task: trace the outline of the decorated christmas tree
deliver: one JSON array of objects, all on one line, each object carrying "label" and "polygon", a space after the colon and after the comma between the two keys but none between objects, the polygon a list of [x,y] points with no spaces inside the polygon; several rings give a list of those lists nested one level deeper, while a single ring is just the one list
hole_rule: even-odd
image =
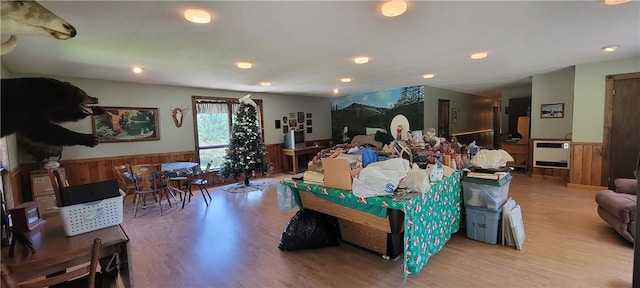
[{"label": "decorated christmas tree", "polygon": [[231,176],[237,181],[243,173],[245,175],[244,184],[249,185],[250,176],[260,173],[265,176],[270,170],[271,166],[266,155],[266,149],[262,141],[260,130],[259,122],[257,118],[257,106],[255,102],[249,98],[250,94],[240,99],[240,104],[235,114],[235,118],[232,127],[232,132],[230,144],[225,157],[225,161],[221,170],[221,174],[225,179]]}]

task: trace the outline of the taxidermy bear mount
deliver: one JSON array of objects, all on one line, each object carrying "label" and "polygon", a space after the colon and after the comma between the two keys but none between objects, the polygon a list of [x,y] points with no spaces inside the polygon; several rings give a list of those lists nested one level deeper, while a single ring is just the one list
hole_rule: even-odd
[{"label": "taxidermy bear mount", "polygon": [[16,133],[27,138],[32,141],[53,146],[65,146],[82,145],[92,147],[98,144],[97,138],[92,134],[83,134],[72,131],[55,124],[72,121],[78,121],[92,115],[104,114],[102,107],[97,106],[89,107],[88,104],[98,104],[98,99],[90,96],[84,91],[68,82],[63,82],[55,79],[40,77],[42,78],[18,78],[1,80],[1,137]]}]

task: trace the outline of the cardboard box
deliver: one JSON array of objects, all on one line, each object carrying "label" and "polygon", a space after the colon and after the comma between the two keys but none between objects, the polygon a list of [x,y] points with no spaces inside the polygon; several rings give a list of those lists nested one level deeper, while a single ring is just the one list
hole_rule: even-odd
[{"label": "cardboard box", "polygon": [[[351,169],[350,167],[348,159],[334,158],[329,157],[327,158],[323,158],[321,159],[324,172],[324,186],[328,187],[341,189],[346,190],[351,190],[353,178],[357,176],[362,169],[363,168]],[[359,160],[361,160],[362,155],[357,155]]]}]

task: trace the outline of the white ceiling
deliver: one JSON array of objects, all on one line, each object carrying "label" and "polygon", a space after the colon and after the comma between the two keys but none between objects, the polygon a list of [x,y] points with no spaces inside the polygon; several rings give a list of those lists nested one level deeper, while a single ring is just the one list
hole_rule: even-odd
[{"label": "white ceiling", "polygon": [[[65,41],[41,36],[20,36],[15,50],[2,57],[2,63],[11,73],[27,73],[243,91],[331,97],[333,89],[339,88],[341,96],[415,85],[424,85],[484,96],[498,96],[499,88],[528,86],[532,75],[553,71],[573,65],[615,60],[640,55],[640,1],[635,1],[617,6],[605,6],[602,1],[583,1],[412,1],[406,14],[393,18],[382,17],[379,12],[380,1],[55,1],[39,1],[46,7],[75,26],[79,34],[74,38]],[[185,8],[201,8],[213,13],[213,22],[203,25],[189,23],[181,17]],[[252,70],[240,70],[233,65],[236,61],[248,61],[256,64]],[[489,52],[489,58],[482,60],[469,60],[468,54],[479,51]],[[360,55],[370,56],[373,60],[363,65],[353,65],[352,58]],[[621,47],[613,53],[605,53],[599,49],[607,44],[617,44]],[[129,70],[137,64],[146,69],[142,75],[134,75]],[[437,78],[426,80],[420,76],[426,73],[435,73]],[[274,85],[265,88],[258,85],[258,81],[270,81]],[[353,77],[352,83],[339,83],[341,77]]]}]

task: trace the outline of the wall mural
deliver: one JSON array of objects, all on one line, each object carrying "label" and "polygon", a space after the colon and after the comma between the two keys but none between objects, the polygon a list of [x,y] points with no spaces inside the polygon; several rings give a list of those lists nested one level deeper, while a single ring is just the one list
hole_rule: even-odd
[{"label": "wall mural", "polygon": [[374,134],[377,128],[382,129],[389,133],[389,129],[392,119],[397,115],[402,114],[409,120],[410,124],[411,130],[423,130],[424,126],[424,86],[410,86],[412,87],[396,88],[387,90],[354,95],[342,96],[331,99],[332,139],[335,143],[344,143],[349,141],[356,135]]}]

